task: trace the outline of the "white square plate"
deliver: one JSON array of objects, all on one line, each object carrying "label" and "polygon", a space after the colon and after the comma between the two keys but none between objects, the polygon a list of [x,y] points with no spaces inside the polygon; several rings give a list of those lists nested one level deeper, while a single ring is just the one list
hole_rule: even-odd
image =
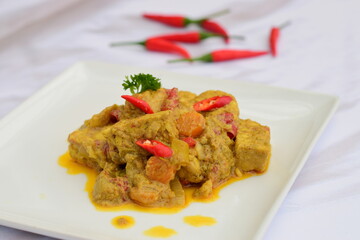
[{"label": "white square plate", "polygon": [[[25,102],[0,122],[0,224],[29,231],[64,239],[123,239],[151,239],[142,232],[156,225],[161,225],[178,231],[171,239],[261,239],[268,225],[305,162],[312,148],[337,106],[338,99],[333,96],[279,88],[258,84],[207,78],[133,67],[98,63],[79,63],[72,67]],[[179,213],[170,215],[159,215],[137,212],[102,212],[95,210],[84,190],[86,179],[84,175],[68,175],[65,169],[59,166],[57,162],[59,156],[67,150],[67,135],[81,125],[83,121],[104,108],[115,103],[122,104],[123,100],[119,97],[124,93],[121,85],[125,75],[140,73],[150,73],[162,79],[163,86],[167,88],[173,87],[198,93],[210,89],[219,89],[233,94],[238,100],[242,118],[249,118],[271,127],[271,141],[273,149],[270,166],[266,174],[231,184],[220,192],[220,199],[209,204],[194,203]],[[216,225],[198,228],[187,225],[183,222],[183,217],[190,215],[201,215],[213,217],[218,221]],[[112,218],[119,215],[129,215],[135,218],[136,223],[133,228],[122,230],[114,228],[110,222]]]}]

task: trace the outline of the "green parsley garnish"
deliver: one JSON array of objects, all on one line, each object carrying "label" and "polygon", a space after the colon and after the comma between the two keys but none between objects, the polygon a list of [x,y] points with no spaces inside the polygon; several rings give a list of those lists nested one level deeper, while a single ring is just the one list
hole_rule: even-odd
[{"label": "green parsley garnish", "polygon": [[137,93],[141,93],[147,90],[154,90],[154,91],[160,88],[161,88],[161,83],[159,78],[157,78],[150,74],[145,74],[141,73],[135,75],[125,76],[125,80],[126,79],[122,85],[124,89],[125,90],[130,89],[131,93],[133,94]]}]

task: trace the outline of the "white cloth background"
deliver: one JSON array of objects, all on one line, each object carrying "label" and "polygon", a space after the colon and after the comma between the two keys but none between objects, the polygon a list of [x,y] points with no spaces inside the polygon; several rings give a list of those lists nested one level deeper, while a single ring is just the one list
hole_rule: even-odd
[{"label": "white cloth background", "polygon": [[[1,0],[0,5],[0,119],[64,70],[79,61],[92,60],[149,67],[190,74],[235,79],[332,94],[340,97],[339,109],[327,127],[271,224],[265,236],[266,240],[310,239],[345,240],[360,239],[360,85],[360,13],[360,2],[356,0],[224,0],[220,1],[194,0],[169,1],[163,0],[129,0],[125,1],[105,0],[26,0]],[[231,14],[217,18],[232,34],[242,34],[246,36],[246,41],[233,41],[228,47],[219,39],[207,40],[199,45],[183,45],[195,56],[218,48],[267,49],[267,37],[271,26],[290,20],[293,24],[282,31],[279,49],[280,56],[275,59],[269,56],[253,59],[213,64],[166,64],[167,60],[177,58],[173,55],[146,52],[139,45],[117,48],[108,48],[109,42],[120,41],[141,40],[152,35],[185,30],[172,28],[140,18],[142,12],[184,13],[192,17],[197,17],[226,8],[231,8]],[[0,239],[8,240],[17,239],[23,240],[46,239],[50,238],[0,226]]]}]

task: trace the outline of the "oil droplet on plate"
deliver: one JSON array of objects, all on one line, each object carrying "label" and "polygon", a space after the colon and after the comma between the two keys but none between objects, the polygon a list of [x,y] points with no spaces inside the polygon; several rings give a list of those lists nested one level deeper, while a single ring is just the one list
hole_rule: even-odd
[{"label": "oil droplet on plate", "polygon": [[213,217],[209,217],[198,215],[194,215],[196,216],[187,216],[183,218],[184,222],[192,226],[196,227],[209,226],[213,225],[217,223],[216,219],[212,218]]},{"label": "oil droplet on plate", "polygon": [[123,215],[125,216],[120,216],[113,218],[111,222],[113,226],[117,227],[115,228],[123,229],[132,228],[130,227],[134,226],[135,222],[134,218],[130,216],[127,216]]},{"label": "oil droplet on plate", "polygon": [[163,238],[167,238],[172,236],[173,235],[177,234],[177,232],[175,230],[161,226],[156,226],[144,231],[144,233],[145,235],[150,237]]}]

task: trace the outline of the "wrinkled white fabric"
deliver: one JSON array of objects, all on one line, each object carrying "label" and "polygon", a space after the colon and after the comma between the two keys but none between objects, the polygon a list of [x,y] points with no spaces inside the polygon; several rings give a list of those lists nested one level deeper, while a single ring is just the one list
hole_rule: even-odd
[{"label": "wrinkled white fabric", "polygon": [[[340,97],[340,106],[313,150],[306,164],[269,227],[264,239],[268,240],[309,239],[345,240],[360,239],[360,138],[360,31],[358,25],[360,21],[360,2],[356,0],[224,0],[220,1],[194,0],[171,1],[161,0],[129,0],[125,1],[105,0],[26,0],[1,0],[0,5],[0,119],[64,70],[79,61],[92,60],[162,69],[182,73],[250,81],[272,85],[332,94]],[[194,57],[218,48],[268,49],[268,34],[271,26],[291,20],[291,25],[282,31],[279,46],[279,58],[273,58],[269,56],[253,59],[212,64],[197,63],[193,64],[182,63],[170,65],[166,61],[177,57],[172,55],[147,52],[139,46],[132,46],[117,48],[109,48],[108,43],[115,41],[140,41],[152,35],[186,30],[172,28],[143,19],[139,16],[145,12],[172,13],[184,13],[191,17],[199,17],[226,7],[232,10],[230,14],[217,18],[233,35],[246,35],[246,41],[233,40],[228,47],[219,39],[209,39],[198,45],[184,45]],[[47,237],[0,226],[0,239],[9,240],[52,239]]]}]

